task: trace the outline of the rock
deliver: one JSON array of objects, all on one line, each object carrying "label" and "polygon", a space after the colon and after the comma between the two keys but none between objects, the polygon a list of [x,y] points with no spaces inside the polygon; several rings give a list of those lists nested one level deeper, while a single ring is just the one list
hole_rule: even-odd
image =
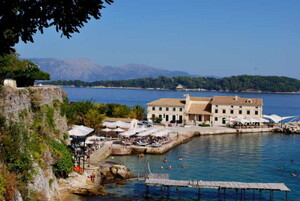
[{"label": "rock", "polygon": [[129,168],[128,168],[123,165],[118,164],[110,161],[106,161],[101,163],[100,164],[100,168],[99,166],[100,171],[101,172],[99,172],[103,179],[107,180],[118,179],[127,179],[133,176],[132,175],[132,174]]}]

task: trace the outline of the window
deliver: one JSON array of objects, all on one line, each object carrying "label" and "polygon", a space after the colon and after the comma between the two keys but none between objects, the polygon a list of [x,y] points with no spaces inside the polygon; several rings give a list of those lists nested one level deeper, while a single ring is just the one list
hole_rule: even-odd
[{"label": "window", "polygon": [[152,119],[155,119],[155,114],[152,114]]},{"label": "window", "polygon": [[166,111],[169,111],[169,109],[170,108],[166,107]]},{"label": "window", "polygon": [[232,108],[235,106],[231,105],[231,109]]},{"label": "window", "polygon": [[258,109],[258,106],[257,106],[254,108]]},{"label": "window", "polygon": [[215,117],[215,121],[218,121],[218,117]]},{"label": "window", "polygon": [[200,114],[198,117],[198,121],[202,121],[202,116]]},{"label": "window", "polygon": [[239,106],[239,108],[242,108],[242,106]]},{"label": "window", "polygon": [[226,124],[226,118],[222,118],[222,124]]},{"label": "window", "polygon": [[152,107],[152,111],[155,111],[155,107]]},{"label": "window", "polygon": [[176,108],[174,106],[173,111],[176,111]]},{"label": "window", "polygon": [[234,110],[230,110],[230,113],[233,114],[234,112]]},{"label": "window", "polygon": [[226,112],[225,108],[224,110],[223,108],[223,114],[227,113]]},{"label": "window", "polygon": [[218,113],[218,109],[215,109],[215,113]]},{"label": "window", "polygon": [[176,116],[174,115],[172,115],[172,120],[175,121],[176,120]]},{"label": "window", "polygon": [[239,110],[239,114],[242,114],[242,110]]},{"label": "window", "polygon": [[183,110],[183,108],[179,108],[179,111],[182,112]]},{"label": "window", "polygon": [[162,107],[159,107],[159,111],[162,111]]},{"label": "window", "polygon": [[218,105],[214,106],[217,107],[218,107]]},{"label": "window", "polygon": [[169,115],[166,115],[166,121],[169,121]]},{"label": "window", "polygon": [[182,115],[179,115],[179,121],[182,121],[183,117],[182,119]]},{"label": "window", "polygon": [[160,116],[158,117],[162,119],[162,115],[158,115]]},{"label": "window", "polygon": [[247,110],[247,115],[250,115],[250,110]]},{"label": "window", "polygon": [[255,111],[255,115],[258,115],[258,111]]}]

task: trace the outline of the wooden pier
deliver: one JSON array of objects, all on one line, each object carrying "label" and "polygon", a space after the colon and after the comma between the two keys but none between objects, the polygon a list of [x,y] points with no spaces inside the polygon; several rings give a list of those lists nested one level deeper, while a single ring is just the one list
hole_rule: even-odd
[{"label": "wooden pier", "polygon": [[189,181],[185,180],[173,180],[169,179],[169,174],[149,174],[145,179],[145,184],[147,188],[147,193],[149,193],[149,186],[154,186],[167,187],[167,191],[169,194],[169,187],[183,187],[194,188],[198,189],[198,198],[200,198],[200,189],[218,189],[218,195],[219,197],[221,188],[225,193],[226,189],[230,189],[235,190],[237,195],[238,189],[242,192],[246,190],[259,190],[261,197],[261,191],[270,191],[270,200],[273,200],[273,191],[281,191],[286,192],[286,200],[288,200],[288,194],[291,190],[283,183],[255,183],[235,182],[213,181],[190,180]]}]

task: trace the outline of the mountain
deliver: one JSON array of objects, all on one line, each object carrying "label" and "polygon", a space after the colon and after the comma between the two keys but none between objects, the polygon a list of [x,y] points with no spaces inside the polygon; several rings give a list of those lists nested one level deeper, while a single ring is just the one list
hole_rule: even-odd
[{"label": "mountain", "polygon": [[128,64],[120,67],[106,66],[102,66],[91,61],[87,59],[66,59],[44,58],[32,58],[28,59],[40,66],[41,70],[50,73],[51,77],[51,80],[77,80],[88,81],[111,80],[116,80],[133,79],[140,78],[151,77],[155,78],[159,76],[165,76],[169,77],[178,76],[189,76],[189,74],[185,72],[181,71],[170,71],[157,68],[146,65],[140,64]]}]

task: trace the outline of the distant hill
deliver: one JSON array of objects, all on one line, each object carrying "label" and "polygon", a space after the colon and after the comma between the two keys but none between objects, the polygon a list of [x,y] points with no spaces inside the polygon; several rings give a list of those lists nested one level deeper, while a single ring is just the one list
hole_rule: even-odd
[{"label": "distant hill", "polygon": [[148,88],[165,89],[176,89],[177,85],[182,85],[184,89],[209,90],[237,92],[295,92],[300,93],[300,80],[292,78],[279,76],[262,76],[240,75],[238,76],[234,76],[221,78],[201,77],[186,77],[182,76],[169,78],[170,77],[160,76],[157,78],[145,78],[125,80],[112,80],[89,82],[85,82],[77,80],[72,80],[51,81],[43,82],[47,84],[69,86],[87,86],[91,87],[95,86],[112,87]]},{"label": "distant hill", "polygon": [[157,68],[146,65],[140,64],[129,64],[121,67],[103,66],[97,64],[87,59],[65,59],[43,58],[32,58],[28,59],[40,66],[41,70],[50,73],[51,77],[51,80],[78,80],[87,81],[112,80],[120,80],[141,78],[150,77],[155,78],[159,76],[173,77],[176,76],[189,76],[189,74],[185,72],[179,71],[170,71]]}]

